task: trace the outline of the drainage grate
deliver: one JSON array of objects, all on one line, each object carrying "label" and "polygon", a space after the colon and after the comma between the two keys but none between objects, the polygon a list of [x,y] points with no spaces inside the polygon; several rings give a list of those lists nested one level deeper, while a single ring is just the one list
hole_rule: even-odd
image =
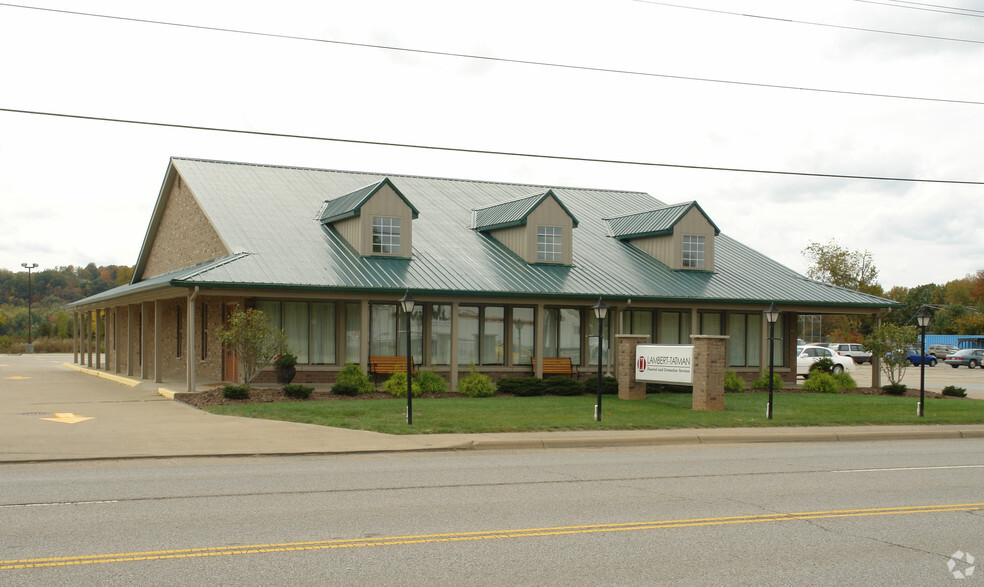
[{"label": "drainage grate", "polygon": [[26,416],[45,416],[51,414],[47,412],[28,412],[26,413],[22,413],[19,415]]}]

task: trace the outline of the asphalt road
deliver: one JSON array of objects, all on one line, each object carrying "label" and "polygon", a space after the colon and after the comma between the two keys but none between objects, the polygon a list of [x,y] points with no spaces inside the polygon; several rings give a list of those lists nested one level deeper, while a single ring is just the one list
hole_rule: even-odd
[{"label": "asphalt road", "polygon": [[[955,553],[968,553],[984,563],[984,439],[963,439],[644,448],[469,452],[11,464],[0,467],[0,585],[206,585],[310,584],[315,585],[555,585],[582,584],[931,585],[954,584],[948,564]],[[963,559],[952,564],[958,573],[969,570]],[[981,584],[982,572],[959,584]]]}]

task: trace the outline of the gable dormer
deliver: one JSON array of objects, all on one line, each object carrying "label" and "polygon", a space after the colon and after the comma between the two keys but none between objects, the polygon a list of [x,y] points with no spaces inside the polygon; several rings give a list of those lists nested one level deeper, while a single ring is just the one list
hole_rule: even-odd
[{"label": "gable dormer", "polygon": [[472,229],[490,235],[528,263],[571,265],[572,261],[572,230],[578,226],[578,221],[551,189],[543,192],[506,202],[472,210]]},{"label": "gable dormer", "polygon": [[412,247],[412,220],[419,216],[419,212],[387,177],[380,181],[369,185],[335,199],[325,201],[319,216],[321,223],[335,228],[361,256],[376,256],[410,258]]},{"label": "gable dormer", "polygon": [[630,243],[673,269],[714,271],[714,237],[721,232],[695,201],[691,201],[604,220],[608,225],[610,236]]}]

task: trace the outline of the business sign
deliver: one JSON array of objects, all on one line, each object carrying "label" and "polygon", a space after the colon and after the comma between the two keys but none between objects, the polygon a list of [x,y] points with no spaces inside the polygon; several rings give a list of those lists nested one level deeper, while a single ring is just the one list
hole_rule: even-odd
[{"label": "business sign", "polygon": [[690,385],[693,385],[693,363],[694,345],[636,345],[635,377],[637,381]]}]

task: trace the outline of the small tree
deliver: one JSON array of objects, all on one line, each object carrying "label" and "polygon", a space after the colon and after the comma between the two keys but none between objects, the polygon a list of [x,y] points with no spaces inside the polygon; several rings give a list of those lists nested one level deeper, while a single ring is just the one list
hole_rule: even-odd
[{"label": "small tree", "polygon": [[914,326],[900,326],[890,323],[885,323],[874,330],[864,341],[864,346],[871,351],[872,355],[879,358],[882,364],[882,368],[892,385],[900,383],[906,371],[907,352],[918,340],[918,329]]},{"label": "small tree", "polygon": [[232,313],[225,328],[221,326],[216,329],[219,340],[235,352],[241,376],[241,383],[246,386],[257,376],[262,368],[271,362],[283,346],[286,338],[284,333],[271,327],[262,311],[250,308],[244,311],[238,310]]}]

